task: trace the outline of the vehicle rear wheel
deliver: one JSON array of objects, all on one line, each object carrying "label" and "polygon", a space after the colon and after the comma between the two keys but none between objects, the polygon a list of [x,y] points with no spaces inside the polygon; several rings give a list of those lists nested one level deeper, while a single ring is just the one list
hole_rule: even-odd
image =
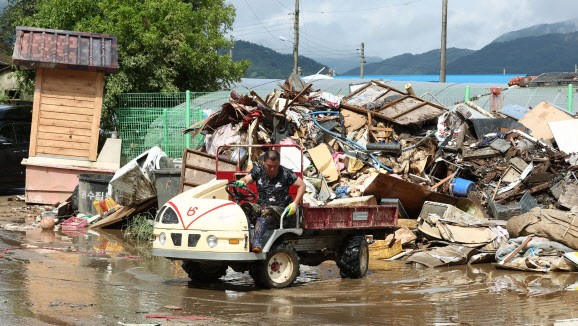
[{"label": "vehicle rear wheel", "polygon": [[341,277],[346,278],[360,278],[365,276],[368,268],[369,254],[368,244],[364,236],[355,236],[348,239],[341,255],[341,257],[337,263],[340,270]]},{"label": "vehicle rear wheel", "polygon": [[282,288],[290,286],[296,279],[299,274],[299,258],[293,247],[287,244],[279,244],[271,249],[267,254],[266,260],[258,263],[251,269],[249,273],[254,280],[256,285],[268,288]]},{"label": "vehicle rear wheel", "polygon": [[220,262],[212,262],[202,263],[188,260],[184,260],[182,264],[183,269],[193,281],[208,282],[213,282],[217,280],[226,274],[227,264]]}]

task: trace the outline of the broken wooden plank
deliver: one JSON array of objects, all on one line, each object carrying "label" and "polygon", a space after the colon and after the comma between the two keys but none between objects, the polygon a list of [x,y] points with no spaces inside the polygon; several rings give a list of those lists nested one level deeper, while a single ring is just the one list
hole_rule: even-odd
[{"label": "broken wooden plank", "polygon": [[121,208],[110,215],[93,224],[89,225],[89,228],[100,228],[108,226],[117,223],[126,218],[142,211],[152,206],[156,203],[157,199],[156,197],[148,200],[140,204],[132,206],[122,206]]},{"label": "broken wooden plank", "polygon": [[507,263],[517,255],[522,249],[526,247],[528,243],[532,240],[532,235],[530,235],[525,237],[527,238],[522,242],[523,243],[519,246],[502,260],[499,264],[503,264]]},{"label": "broken wooden plank", "polygon": [[307,84],[309,85],[302,90],[289,102],[285,104],[285,106],[281,112],[282,113],[284,114],[287,108],[291,107],[295,101],[296,101],[307,91],[312,87],[312,84]]},{"label": "broken wooden plank", "polygon": [[391,87],[378,81],[373,80],[348,96],[344,97],[341,103],[341,106],[350,110],[361,113],[369,113],[374,117],[386,120],[401,125],[418,124],[430,120],[439,116],[448,110],[447,108],[411,95]]},{"label": "broken wooden plank", "polygon": [[496,202],[502,204],[506,202],[511,198],[520,194],[526,191],[527,191],[531,194],[547,189],[550,187],[549,182],[545,182],[529,189],[526,189],[516,188],[504,193],[500,194],[496,196]]},{"label": "broken wooden plank", "polygon": [[[217,166],[215,156],[209,154],[204,152],[196,151],[186,148],[183,153],[181,177],[180,192],[186,191],[190,188],[203,184],[215,178]],[[221,171],[237,171],[237,162],[225,159],[220,157],[218,169]]]}]

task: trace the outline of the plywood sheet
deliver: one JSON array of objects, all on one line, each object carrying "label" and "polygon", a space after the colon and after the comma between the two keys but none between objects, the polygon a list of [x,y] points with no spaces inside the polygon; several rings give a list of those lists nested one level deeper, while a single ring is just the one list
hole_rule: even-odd
[{"label": "plywood sheet", "polygon": [[350,110],[344,109],[343,108],[340,112],[342,116],[343,114],[344,120],[344,126],[348,132],[356,131],[367,124],[367,118],[365,115],[354,112]]},{"label": "plywood sheet", "polygon": [[546,102],[542,101],[522,118],[518,121],[531,130],[531,135],[537,138],[547,140],[553,139],[554,137],[548,124],[549,122],[573,120],[573,117],[569,114],[554,106]]},{"label": "plywood sheet", "polygon": [[328,182],[336,181],[339,177],[339,173],[335,164],[329,148],[327,144],[322,143],[322,144],[308,150],[308,152],[315,166],[322,174]]}]

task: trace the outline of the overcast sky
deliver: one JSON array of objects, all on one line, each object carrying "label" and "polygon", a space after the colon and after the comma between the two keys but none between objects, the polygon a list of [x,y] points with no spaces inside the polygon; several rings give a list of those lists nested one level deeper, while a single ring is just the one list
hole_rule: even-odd
[{"label": "overcast sky", "polygon": [[[334,0],[300,0],[300,55],[317,58],[321,57],[334,58],[359,57],[357,50],[363,41],[365,45],[365,55],[386,58],[405,53],[421,53],[440,48],[441,41],[442,0],[366,0],[362,1]],[[480,49],[504,33],[538,24],[553,23],[578,18],[578,0],[448,0],[448,10],[447,47],[467,48],[474,50]],[[294,0],[226,0],[237,8],[237,15],[232,34],[235,38],[263,45],[282,53],[292,53]],[[283,37],[289,41],[283,41],[278,38]]]}]

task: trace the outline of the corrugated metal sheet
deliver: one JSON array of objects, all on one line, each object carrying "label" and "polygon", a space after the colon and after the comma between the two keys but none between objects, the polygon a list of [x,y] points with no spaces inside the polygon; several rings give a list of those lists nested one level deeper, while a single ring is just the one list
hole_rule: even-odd
[{"label": "corrugated metal sheet", "polygon": [[58,30],[23,27],[16,27],[16,42],[12,58],[14,63],[20,67],[32,69],[42,67],[46,68],[67,69],[113,73],[118,70],[117,36],[112,35]]},{"label": "corrugated metal sheet", "polygon": [[564,86],[569,84],[578,85],[578,73],[572,72],[547,72],[549,73],[544,73],[540,75],[536,78],[531,81],[529,85],[532,86]]},{"label": "corrugated metal sheet", "polygon": [[527,107],[523,107],[519,105],[510,104],[503,107],[499,110],[500,113],[505,114],[505,115],[517,120],[521,119],[521,118],[531,110]]}]

